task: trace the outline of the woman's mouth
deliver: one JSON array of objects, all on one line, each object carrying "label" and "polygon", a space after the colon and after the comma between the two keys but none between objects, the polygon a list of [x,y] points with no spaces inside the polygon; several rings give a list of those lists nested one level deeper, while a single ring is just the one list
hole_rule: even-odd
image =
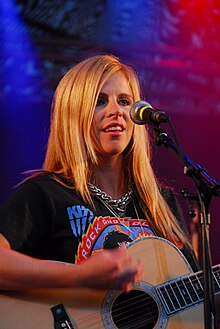
[{"label": "woman's mouth", "polygon": [[110,127],[109,127],[103,130],[104,132],[121,131],[119,132],[123,131],[123,128],[120,126],[112,126]]}]

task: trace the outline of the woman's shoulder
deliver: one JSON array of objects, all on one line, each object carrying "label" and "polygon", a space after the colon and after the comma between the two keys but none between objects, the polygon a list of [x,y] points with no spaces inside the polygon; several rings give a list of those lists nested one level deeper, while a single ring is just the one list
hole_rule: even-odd
[{"label": "woman's shoulder", "polygon": [[52,184],[56,184],[68,187],[70,188],[71,186],[73,189],[73,185],[72,185],[67,181],[63,175],[52,172],[46,171],[39,171],[35,172],[23,180],[19,185],[22,186],[33,185],[31,184],[38,185],[47,184],[51,185]]},{"label": "woman's shoulder", "polygon": [[171,187],[166,185],[159,185],[159,188],[160,192],[165,199],[172,199],[174,198],[175,200],[174,188]]},{"label": "woman's shoulder", "polygon": [[39,171],[40,172],[35,172],[26,178],[19,184],[18,184],[16,188],[17,192],[20,191],[20,193],[27,193],[32,192],[30,193],[36,192],[34,193],[41,192],[49,192],[54,191],[55,194],[59,189],[59,191],[64,190],[66,191],[71,190],[72,194],[75,191],[74,186],[69,183],[65,179],[62,175],[51,172]]},{"label": "woman's shoulder", "polygon": [[183,214],[182,209],[179,203],[179,198],[176,192],[173,187],[161,185],[159,188],[160,190],[160,192],[166,202],[174,215],[180,222],[183,221]]},{"label": "woman's shoulder", "polygon": [[77,193],[73,186],[68,187],[64,179],[63,180],[61,175],[53,174],[55,173],[35,173],[25,179],[18,185],[16,187],[10,196],[2,207],[10,205],[19,204],[32,204],[39,203],[45,204],[45,202],[51,204],[57,204],[60,202],[71,202],[75,201],[82,202],[81,198]]}]

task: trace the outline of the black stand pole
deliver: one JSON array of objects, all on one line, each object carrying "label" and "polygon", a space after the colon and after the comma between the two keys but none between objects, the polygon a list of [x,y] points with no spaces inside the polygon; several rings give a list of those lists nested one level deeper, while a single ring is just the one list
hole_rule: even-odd
[{"label": "black stand pole", "polygon": [[210,260],[209,255],[209,223],[210,225],[209,218],[209,213],[204,219],[204,215],[202,211],[201,213],[202,237],[203,262],[204,282],[204,314],[205,328],[212,328],[212,297],[211,299],[212,293],[212,276]]},{"label": "black stand pole", "polygon": [[[186,155],[173,141],[166,132],[161,129],[157,123],[154,129],[155,140],[157,146],[163,145],[168,148],[171,148],[180,158],[184,164],[184,174],[191,177],[196,185],[198,192],[198,198],[200,202],[201,211],[200,218],[201,225],[202,229],[202,242],[203,260],[204,282],[204,319],[205,329],[212,329],[212,320],[214,317],[214,322],[216,327],[215,316],[215,306],[214,293],[213,278],[211,264],[211,257],[209,239],[209,233],[210,217],[209,208],[211,201],[213,195],[220,196],[220,184],[209,176],[206,170],[199,165],[194,163],[191,159],[189,159]],[[197,181],[199,182],[197,185]]]}]

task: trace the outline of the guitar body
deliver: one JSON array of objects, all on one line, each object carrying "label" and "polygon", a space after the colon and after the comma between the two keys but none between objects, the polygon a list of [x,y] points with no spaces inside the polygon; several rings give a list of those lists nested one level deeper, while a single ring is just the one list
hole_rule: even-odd
[{"label": "guitar body", "polygon": [[[98,292],[94,290],[84,289],[57,289],[37,290],[18,292],[2,292],[0,296],[0,329],[54,329],[54,324],[53,317],[50,308],[58,304],[62,303],[65,307],[74,328],[84,329],[113,328],[121,329],[138,328],[157,329],[161,328],[176,329],[204,329],[203,310],[203,302],[168,317],[155,291],[154,287],[179,277],[190,274],[191,268],[182,254],[176,247],[164,239],[156,237],[146,237],[135,242],[129,246],[128,250],[134,259],[142,259],[144,263],[144,273],[142,283],[133,285],[132,291],[129,294],[115,291]],[[127,299],[129,304],[126,314],[120,305]],[[139,298],[138,304],[131,304],[134,299]],[[120,322],[119,317],[124,322]]]}]

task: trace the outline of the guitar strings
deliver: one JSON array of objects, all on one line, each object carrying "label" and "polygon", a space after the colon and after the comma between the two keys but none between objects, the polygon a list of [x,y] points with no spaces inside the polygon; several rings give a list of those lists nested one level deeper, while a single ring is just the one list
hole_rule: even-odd
[{"label": "guitar strings", "polygon": [[[152,305],[158,305],[154,302],[152,302],[152,298],[147,304],[146,301],[147,299],[146,296],[141,298],[137,297],[130,298],[131,303],[130,306],[132,309],[132,313],[134,314],[136,321],[137,321],[138,316],[140,316],[139,322],[141,318],[141,316],[145,315],[145,319],[140,321],[142,321],[141,325],[143,325],[143,323],[146,323],[147,317],[146,318],[146,313],[143,309],[139,311],[139,306],[136,307],[137,303],[144,302],[145,304],[146,309],[150,309]],[[81,325],[89,320],[89,324],[90,329],[93,328],[93,323],[96,318],[100,319],[100,312],[95,312],[86,317],[78,318],[76,322],[76,323]],[[127,302],[121,302],[117,304],[118,309],[118,313],[120,312],[121,321],[124,323],[127,319],[127,317],[123,314],[128,314],[128,312],[124,312],[125,304]],[[155,311],[153,312],[151,311],[148,317],[149,318],[153,319],[156,324],[158,317],[158,306],[156,306]],[[109,311],[108,313],[112,318],[112,312]],[[135,322],[135,328],[138,328],[137,323],[137,322]],[[96,328],[97,323],[98,322],[94,323],[94,328]],[[129,317],[129,325],[131,320],[130,315]]]},{"label": "guitar strings", "polygon": [[[133,312],[135,317],[140,316],[143,314],[143,309],[139,311],[139,306],[136,307],[135,304],[137,304],[137,299],[139,303],[140,302],[144,302],[146,309],[150,308],[154,305],[155,306],[156,304],[154,311],[151,310],[149,317],[157,322],[158,318],[158,307],[163,307],[159,302],[159,306],[156,301],[154,303],[151,297],[147,303],[146,302],[147,299],[145,295],[144,297],[136,297],[130,298],[130,306]],[[100,312],[95,312],[89,315],[90,327],[91,328],[96,328],[97,323],[96,321],[93,325],[92,320],[99,319],[100,317]],[[197,276],[202,275],[203,271],[200,271],[196,273],[192,273],[189,277],[193,276],[192,277],[191,282],[194,283],[199,283],[201,287],[202,292],[203,290],[203,286]],[[118,309],[118,313],[121,312],[120,314],[122,321],[126,321],[126,317],[123,313],[128,314],[124,312],[125,305],[125,302],[121,302],[117,304]],[[147,318],[142,319],[140,318],[138,324],[137,322],[137,318],[135,318],[135,328],[138,329],[140,324],[142,328],[142,324],[146,323]],[[88,321],[88,316],[87,318],[83,317],[82,319],[78,318],[77,323],[82,323],[86,321]],[[166,287],[168,293],[172,290],[171,286],[169,283]],[[219,266],[216,266],[214,270],[219,276]],[[178,282],[183,280],[185,279],[176,279],[171,281],[171,283]],[[186,307],[184,306],[179,308],[179,309],[183,309],[187,307],[187,301],[186,303]],[[217,280],[216,287],[220,285]],[[131,320],[129,316],[129,324],[131,324]],[[111,317],[112,312],[108,312],[110,316]],[[176,313],[180,310],[176,309]],[[179,295],[181,295],[181,293],[179,290]],[[201,281],[203,278],[202,276]],[[192,303],[190,304],[193,304],[193,300]],[[204,299],[199,299],[202,300]],[[199,303],[194,303],[197,304]]]}]

